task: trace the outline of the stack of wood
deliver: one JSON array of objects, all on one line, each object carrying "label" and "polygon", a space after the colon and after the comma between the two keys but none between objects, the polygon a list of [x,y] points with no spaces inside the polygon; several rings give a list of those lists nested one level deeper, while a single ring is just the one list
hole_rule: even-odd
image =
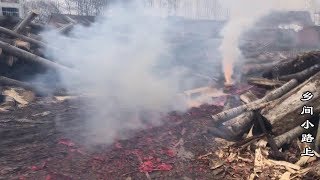
[{"label": "stack of wood", "polygon": [[[3,17],[4,19],[0,21],[1,26],[0,27],[0,61],[1,65],[0,70],[0,86],[13,86],[22,88],[33,91],[38,94],[45,95],[48,91],[43,87],[39,87],[33,84],[25,82],[23,81],[28,80],[27,76],[34,75],[50,70],[54,72],[59,71],[69,72],[74,73],[74,70],[49,59],[45,56],[44,49],[48,46],[39,35],[37,29],[41,28],[42,30],[47,27],[43,25],[38,25],[32,22],[38,15],[36,12],[30,12],[25,18],[19,21],[10,21],[5,19],[6,18],[10,19],[10,17]],[[70,20],[71,23],[60,29],[60,33],[65,33],[73,27],[76,23],[74,20]],[[14,26],[13,23],[17,23]]]},{"label": "stack of wood", "polygon": [[[261,71],[262,76],[258,77],[251,77],[246,79],[249,84],[264,87],[268,90],[264,97],[260,99],[251,91],[246,92],[240,96],[243,105],[233,108],[228,109],[218,114],[212,115],[212,120],[214,127],[210,130],[214,132],[215,130],[223,131],[227,135],[223,138],[234,140],[245,138],[251,128],[253,135],[259,136],[263,135],[267,136],[268,143],[273,151],[277,154],[279,149],[295,140],[304,133],[311,133],[315,139],[313,146],[315,150],[319,150],[320,136],[320,132],[317,127],[319,120],[318,114],[320,113],[320,51],[312,51],[298,56],[294,58],[288,59],[274,63],[269,67],[258,68],[257,71]],[[310,92],[314,95],[309,101],[302,101],[303,93]],[[308,120],[315,126],[308,130],[300,126]],[[304,107],[313,107],[313,114],[302,113]]]}]

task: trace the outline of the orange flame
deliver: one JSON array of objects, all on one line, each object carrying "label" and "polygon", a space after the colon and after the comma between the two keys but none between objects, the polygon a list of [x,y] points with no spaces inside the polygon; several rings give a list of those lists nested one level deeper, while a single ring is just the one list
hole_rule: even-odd
[{"label": "orange flame", "polygon": [[233,70],[233,66],[231,62],[226,62],[224,65],[224,72],[225,80],[225,84],[232,84],[232,78]]}]

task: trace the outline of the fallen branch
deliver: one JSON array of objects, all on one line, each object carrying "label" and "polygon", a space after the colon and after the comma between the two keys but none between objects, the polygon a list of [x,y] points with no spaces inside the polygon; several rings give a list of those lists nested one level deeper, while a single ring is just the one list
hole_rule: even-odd
[{"label": "fallen branch", "polygon": [[274,100],[280,97],[289,91],[293,88],[298,85],[298,84],[297,80],[293,79],[292,79],[281,87],[269,93],[263,98],[255,101],[248,104],[244,105],[234,108],[227,110],[212,116],[212,118],[214,123],[222,123],[231,118],[233,118],[244,112],[248,109],[254,110],[257,109],[262,108],[258,106],[262,104],[262,103],[266,103],[270,101]]},{"label": "fallen branch", "polygon": [[0,41],[0,48],[1,48],[7,53],[23,59],[29,61],[29,62],[39,64],[43,66],[51,69],[67,71],[68,72],[74,73],[75,71],[69,68],[53,62],[49,60],[33,54],[29,52],[23,50],[13,46],[7,43]]}]

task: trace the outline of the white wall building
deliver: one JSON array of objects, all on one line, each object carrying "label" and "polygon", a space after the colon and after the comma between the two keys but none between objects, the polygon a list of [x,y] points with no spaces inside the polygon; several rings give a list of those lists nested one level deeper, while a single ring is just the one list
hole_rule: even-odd
[{"label": "white wall building", "polygon": [[307,8],[309,11],[313,21],[314,21],[315,25],[320,25],[320,0],[306,0],[307,6]]},{"label": "white wall building", "polygon": [[22,0],[0,0],[0,15],[5,16],[14,16],[22,18],[24,15],[23,7],[23,3]]}]

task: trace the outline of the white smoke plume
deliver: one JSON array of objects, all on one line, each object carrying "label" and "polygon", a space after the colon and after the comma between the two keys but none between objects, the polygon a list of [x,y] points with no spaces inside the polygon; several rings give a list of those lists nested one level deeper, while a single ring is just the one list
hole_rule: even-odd
[{"label": "white smoke plume", "polygon": [[273,11],[285,11],[306,10],[306,0],[268,0],[264,1],[250,0],[224,0],[220,1],[224,7],[229,9],[229,19],[222,31],[223,40],[220,49],[222,56],[223,67],[224,69],[226,81],[227,83],[231,83],[232,67],[233,64],[240,58],[241,54],[238,48],[239,40],[240,36],[244,31],[249,29],[254,23],[257,20],[261,17]]},{"label": "white smoke plume", "polygon": [[[170,50],[165,39],[165,32],[168,25],[166,21],[150,16],[148,9],[142,6],[136,4],[134,5],[120,6],[110,7],[105,16],[98,18],[98,21],[89,27],[76,26],[72,31],[70,37],[63,36],[54,31],[45,32],[43,36],[51,47],[58,47],[58,49],[48,49],[47,54],[59,62],[70,65],[81,73],[79,76],[73,78],[61,72],[61,77],[65,85],[70,92],[87,93],[92,94],[87,102],[83,105],[81,111],[86,112],[86,119],[88,130],[96,137],[90,140],[101,143],[110,143],[121,134],[122,135],[131,130],[143,128],[151,124],[153,125],[161,123],[159,117],[161,113],[165,113],[176,110],[181,112],[187,107],[176,98],[179,91],[178,83],[182,78],[183,73],[177,69],[164,71],[161,66]],[[94,111],[88,110],[93,107]]]}]

